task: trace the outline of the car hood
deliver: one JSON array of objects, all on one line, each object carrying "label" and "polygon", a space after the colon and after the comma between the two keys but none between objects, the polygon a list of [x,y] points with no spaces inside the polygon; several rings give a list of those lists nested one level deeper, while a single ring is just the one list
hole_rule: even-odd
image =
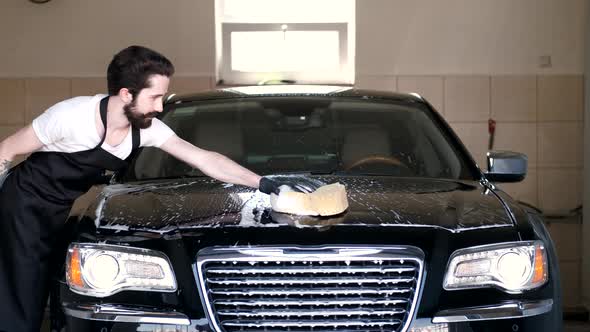
[{"label": "car hood", "polygon": [[509,213],[493,191],[476,181],[457,181],[433,179],[360,176],[284,176],[276,176],[276,179],[289,178],[312,188],[327,184],[338,182],[346,187],[350,207],[341,214],[329,217],[296,216],[271,211],[269,196],[247,187],[226,184],[207,178],[191,178],[112,185],[104,187],[96,200],[86,211],[84,215],[93,219],[98,229],[125,230],[138,230],[163,233],[178,230],[220,227],[313,227],[319,228],[340,226],[423,227],[440,228],[454,232],[493,227],[510,227],[514,225]]}]

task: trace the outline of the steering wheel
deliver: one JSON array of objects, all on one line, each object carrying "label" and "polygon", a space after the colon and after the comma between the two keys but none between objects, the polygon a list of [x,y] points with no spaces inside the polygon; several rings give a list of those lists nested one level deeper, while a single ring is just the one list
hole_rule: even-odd
[{"label": "steering wheel", "polygon": [[375,164],[373,163],[384,164],[390,166],[394,166],[403,168],[407,170],[411,170],[410,167],[397,158],[392,156],[381,156],[375,155],[373,156],[368,156],[360,159],[356,161],[350,165],[344,168],[345,171],[349,171],[369,164]]}]

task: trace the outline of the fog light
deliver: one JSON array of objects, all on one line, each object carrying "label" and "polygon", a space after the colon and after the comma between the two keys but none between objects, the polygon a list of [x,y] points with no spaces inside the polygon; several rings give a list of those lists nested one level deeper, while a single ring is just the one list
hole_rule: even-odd
[{"label": "fog light", "polygon": [[443,323],[433,324],[430,319],[418,319],[413,322],[410,329],[409,328],[408,332],[449,332],[449,327],[447,323]]}]

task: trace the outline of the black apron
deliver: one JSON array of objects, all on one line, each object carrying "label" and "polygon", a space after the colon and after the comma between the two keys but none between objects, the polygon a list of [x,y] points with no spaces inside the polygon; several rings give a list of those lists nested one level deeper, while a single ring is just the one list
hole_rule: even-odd
[{"label": "black apron", "polygon": [[[106,138],[108,96],[100,100],[100,114],[105,132],[99,144],[93,149],[73,153],[51,152],[35,152],[26,160],[13,168],[0,189],[0,331],[20,332],[39,331],[47,298],[49,286],[50,256],[60,230],[62,229],[75,199],[89,190],[93,185],[105,183],[104,170],[117,171],[127,166],[129,156],[125,161],[100,148]],[[133,154],[140,146],[139,129],[132,127]]]}]

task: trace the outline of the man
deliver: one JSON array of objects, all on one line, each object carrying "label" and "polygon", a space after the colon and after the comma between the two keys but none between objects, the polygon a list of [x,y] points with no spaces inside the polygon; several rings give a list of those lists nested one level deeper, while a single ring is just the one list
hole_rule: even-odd
[{"label": "man", "polygon": [[[163,110],[163,97],[167,92],[170,78],[175,70],[170,61],[155,51],[139,46],[130,46],[115,55],[107,69],[108,95],[72,98],[54,105],[28,125],[0,143],[0,302],[0,331],[39,331],[48,291],[49,257],[57,235],[65,221],[75,199],[87,191],[93,185],[103,183],[105,170],[116,171],[126,166],[128,157],[138,148],[144,146],[158,147],[212,177],[221,181],[256,188],[267,194],[279,192],[280,183],[256,174],[218,153],[201,149],[180,138],[155,116]],[[10,170],[10,164],[16,155],[30,154],[29,158]]]}]

